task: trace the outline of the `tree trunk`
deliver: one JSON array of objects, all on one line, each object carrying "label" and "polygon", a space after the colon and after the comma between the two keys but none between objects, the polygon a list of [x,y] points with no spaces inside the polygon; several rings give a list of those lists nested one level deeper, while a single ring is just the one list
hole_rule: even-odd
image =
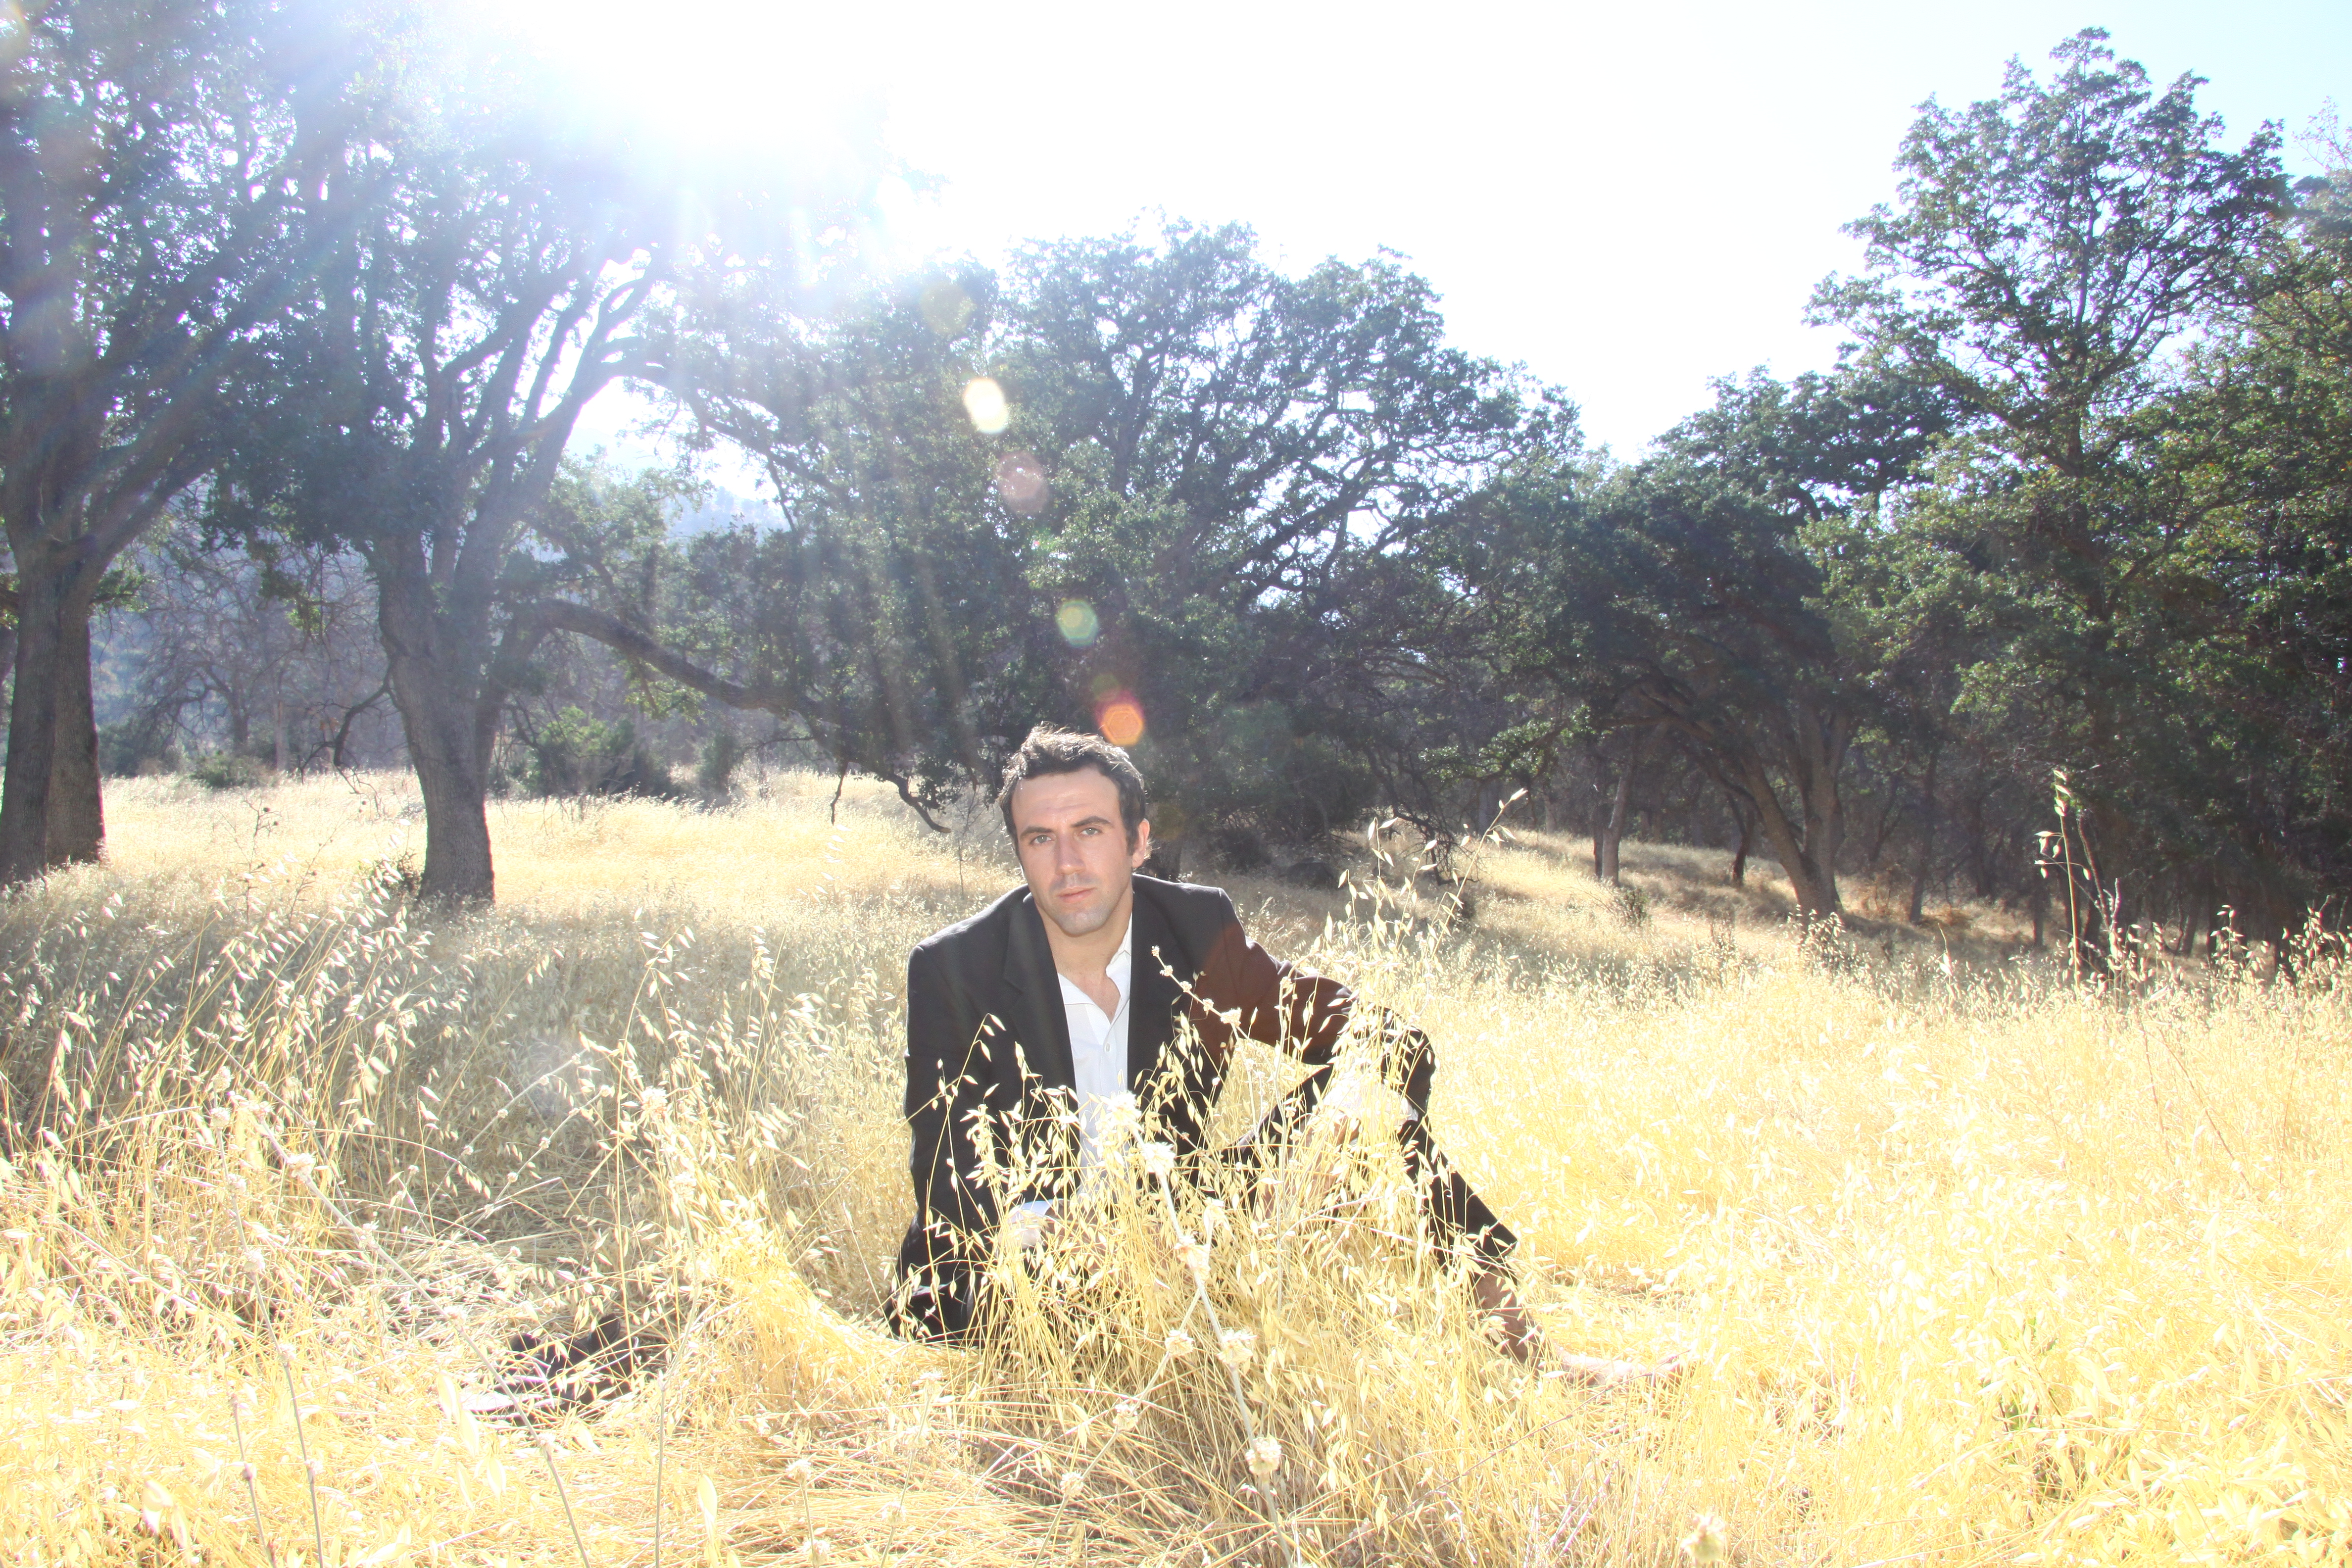
[{"label": "tree trunk", "polygon": [[1612,887],[1620,885],[1620,853],[1622,839],[1629,813],[1630,799],[1635,763],[1630,759],[1619,774],[1608,821],[1601,837],[1598,862],[1598,877],[1601,881]]},{"label": "tree trunk", "polygon": [[95,859],[100,835],[94,728],[91,724],[89,621],[97,576],[78,551],[19,540],[14,552],[18,570],[15,670],[5,781],[0,783],[0,885],[16,885],[37,878],[60,859]]},{"label": "tree trunk", "polygon": [[1500,785],[1483,782],[1477,788],[1471,828],[1474,838],[1482,836],[1498,825],[1503,812],[1506,795]]},{"label": "tree trunk", "polygon": [[1738,839],[1730,872],[1730,884],[1736,888],[1744,888],[1745,868],[1752,847],[1755,820],[1741,805],[1737,795],[1727,794],[1727,798],[1738,832]]},{"label": "tree trunk", "polygon": [[1842,913],[1842,902],[1836,882],[1836,866],[1843,842],[1844,821],[1834,763],[1818,763],[1808,771],[1803,795],[1806,817],[1804,852],[1810,873],[1819,889],[1819,901],[1811,912],[1827,915]]},{"label": "tree trunk", "polygon": [[49,866],[97,862],[102,847],[103,823],[98,738],[93,708],[89,613],[87,608],[68,616],[59,632],[54,744],[47,829],[47,861]]},{"label": "tree trunk", "polygon": [[58,573],[42,571],[19,552],[16,681],[12,697],[5,782],[0,780],[0,884],[15,886],[39,877],[48,866],[48,821],[55,767],[67,588]]},{"label": "tree trunk", "polygon": [[1608,821],[1596,841],[1596,878],[1612,888],[1620,884],[1620,848],[1631,812],[1631,797],[1635,773],[1646,763],[1656,742],[1658,732],[1653,728],[1633,745],[1617,781]]},{"label": "tree trunk", "polygon": [[392,563],[378,570],[380,634],[387,657],[387,676],[424,799],[427,846],[421,889],[426,900],[450,905],[489,903],[495,897],[494,869],[487,818],[487,756],[482,747],[479,707],[487,659],[487,626],[475,636],[461,616],[436,603],[437,595],[421,569]]},{"label": "tree trunk", "polygon": [[1826,813],[1808,791],[1803,830],[1790,819],[1760,763],[1750,758],[1746,764],[1745,784],[1758,806],[1761,827],[1790,879],[1800,911],[1810,918],[1832,918],[1841,912],[1834,876],[1834,806]]},{"label": "tree trunk", "polygon": [[1907,908],[1907,921],[1916,926],[1923,919],[1925,892],[1931,870],[1936,828],[1938,819],[1936,799],[1936,781],[1940,752],[1931,749],[1922,786],[1923,814],[1920,831],[1921,842],[1915,864]]}]

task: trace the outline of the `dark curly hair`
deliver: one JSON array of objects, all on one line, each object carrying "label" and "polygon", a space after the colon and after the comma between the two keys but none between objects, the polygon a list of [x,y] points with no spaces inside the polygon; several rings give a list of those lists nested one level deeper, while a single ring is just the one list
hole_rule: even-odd
[{"label": "dark curly hair", "polygon": [[1149,816],[1149,798],[1142,776],[1125,750],[1098,736],[1040,723],[1030,731],[1005,766],[998,802],[1009,835],[1013,834],[1013,800],[1014,786],[1023,780],[1092,769],[1109,778],[1117,789],[1123,830],[1130,846],[1135,842],[1138,826]]}]

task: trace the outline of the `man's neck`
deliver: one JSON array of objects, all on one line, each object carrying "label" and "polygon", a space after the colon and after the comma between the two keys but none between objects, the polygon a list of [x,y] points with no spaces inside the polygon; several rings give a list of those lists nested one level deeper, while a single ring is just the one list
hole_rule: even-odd
[{"label": "man's neck", "polygon": [[1093,931],[1072,937],[1048,918],[1043,923],[1055,971],[1091,994],[1103,984],[1109,963],[1126,937],[1131,919],[1134,895],[1131,885],[1106,921]]}]

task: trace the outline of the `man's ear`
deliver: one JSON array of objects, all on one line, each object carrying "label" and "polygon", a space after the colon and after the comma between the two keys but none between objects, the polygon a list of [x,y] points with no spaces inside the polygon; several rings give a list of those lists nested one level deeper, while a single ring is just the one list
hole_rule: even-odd
[{"label": "man's ear", "polygon": [[1151,854],[1151,835],[1149,818],[1138,822],[1130,841],[1130,869],[1140,868]]}]

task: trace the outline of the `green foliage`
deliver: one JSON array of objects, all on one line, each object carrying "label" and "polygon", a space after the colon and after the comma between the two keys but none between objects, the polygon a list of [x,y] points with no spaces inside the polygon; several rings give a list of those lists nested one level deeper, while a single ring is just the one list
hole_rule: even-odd
[{"label": "green foliage", "polygon": [[1970,636],[1952,647],[1959,688],[1948,711],[1977,747],[2006,751],[2017,775],[2071,763],[2106,855],[2140,873],[2196,881],[2202,900],[2280,911],[2282,818],[2299,815],[2267,777],[2284,739],[2264,710],[2274,706],[2244,616],[2263,572],[2248,572],[2250,509],[2271,517],[2317,477],[2296,464],[2341,465],[2342,432],[2317,419],[2280,443],[2248,437],[2268,422],[2248,372],[2267,354],[2277,308],[2247,309],[2279,286],[2262,278],[2257,258],[2277,252],[2284,192],[2272,129],[2229,151],[2217,119],[2196,112],[2193,77],[2158,92],[2094,29],[2062,46],[2047,83],[2013,65],[2000,99],[1955,112],[1930,104],[1903,144],[1901,200],[1853,226],[1869,247],[1869,277],[1823,285],[1815,310],[1855,328],[1866,354],[1936,388],[1964,412],[1966,431],[1937,457],[1934,487],[1892,517],[1913,603],[1928,586]]},{"label": "green foliage", "polygon": [[732,727],[722,726],[710,733],[704,745],[698,763],[697,782],[705,793],[714,798],[723,800],[730,793],[734,772],[749,753],[749,748]]},{"label": "green foliage", "polygon": [[176,771],[182,766],[178,750],[154,725],[136,719],[101,726],[99,731],[100,772],[106,775],[120,776]]},{"label": "green foliage", "polygon": [[[1916,481],[1918,463],[1949,423],[1948,405],[1930,390],[1897,378],[1856,370],[1838,378],[1808,375],[1787,386],[1761,374],[1717,384],[1717,404],[1667,434],[1651,461],[1602,478],[1549,453],[1508,476],[1465,514],[1449,547],[1514,680],[1546,689],[1595,729],[1628,728],[1671,740],[1712,782],[1755,807],[1807,910],[1832,913],[1845,817],[1841,782],[1855,739],[1885,719],[1897,649],[1836,592],[1876,542],[1875,522],[1890,495]],[[1543,733],[1524,720],[1514,729],[1523,748]]]},{"label": "green foliage", "polygon": [[275,775],[260,760],[231,751],[216,751],[199,755],[190,764],[187,776],[196,783],[215,791],[256,788],[270,782]]},{"label": "green foliage", "polygon": [[[707,427],[761,454],[776,482],[786,527],[703,535],[689,545],[667,637],[697,661],[705,694],[775,711],[824,756],[893,781],[927,809],[965,783],[984,784],[1034,721],[1091,725],[1116,701],[1142,716],[1138,751],[1163,797],[1168,826],[1243,815],[1280,834],[1312,834],[1342,825],[1376,795],[1375,748],[1390,695],[1359,678],[1367,647],[1393,647],[1415,540],[1529,424],[1518,387],[1500,368],[1446,348],[1428,286],[1387,260],[1285,278],[1259,259],[1246,230],[1174,227],[1160,236],[1035,247],[1002,280],[972,270],[873,295],[824,321],[798,324],[765,374],[698,405]],[[976,429],[963,394],[986,375],[1010,398],[1005,429]]]},{"label": "green foliage", "polygon": [[1247,230],[1177,227],[1149,242],[1133,237],[1037,247],[1015,268],[1004,358],[1017,413],[1011,431],[1054,479],[1030,574],[1047,604],[1084,604],[1099,632],[1048,649],[1064,695],[1051,717],[1090,723],[1105,693],[1131,693],[1148,726],[1138,752],[1160,789],[1195,816],[1247,814],[1282,836],[1307,836],[1348,824],[1397,773],[1380,762],[1413,745],[1376,662],[1395,656],[1427,582],[1414,557],[1423,538],[1497,465],[1569,415],[1535,405],[1505,368],[1448,347],[1429,286],[1386,258],[1355,267],[1330,261],[1292,279],[1260,261]]},{"label": "green foliage", "polygon": [[574,705],[523,737],[530,760],[525,777],[526,787],[533,795],[567,797],[594,795],[666,796],[676,793],[667,771],[637,739],[634,724],[626,718],[609,723],[593,718]]},{"label": "green foliage", "polygon": [[339,13],[257,0],[78,0],[0,12],[0,523],[10,556],[9,610],[16,630],[5,788],[0,788],[0,883],[37,876],[54,854],[94,859],[100,832],[89,668],[90,612],[131,593],[114,563],[221,458],[226,437],[219,416],[257,329],[309,272],[325,236],[305,221],[297,191],[346,150],[353,57]]},{"label": "green foliage", "polygon": [[[426,804],[425,885],[438,897],[487,895],[491,866],[481,799],[507,723],[523,728],[529,788],[559,795],[669,787],[638,732],[724,709],[764,711],[794,753],[887,780],[931,820],[1042,720],[1103,728],[1132,744],[1154,785],[1162,839],[1253,862],[1388,808],[1443,833],[1519,789],[1654,832],[1761,834],[1810,918],[1841,911],[1840,880],[1907,855],[1915,914],[1930,881],[1963,868],[1979,893],[2032,893],[2025,850],[2053,766],[2073,770],[2085,845],[2185,922],[2227,900],[2265,931],[2352,875],[2352,155],[2290,192],[2268,128],[2231,148],[2187,78],[2161,89],[2089,30],[1980,103],[1925,106],[1900,148],[1896,197],[1857,222],[1864,274],[1822,284],[1813,311],[1855,334],[1836,374],[1734,379],[1630,466],[1585,450],[1565,396],[1447,344],[1433,292],[1391,257],[1279,272],[1245,229],[1186,226],[1033,245],[1007,264],[877,283],[775,216],[842,211],[856,192],[801,189],[776,169],[663,166],[599,127],[526,111],[521,58],[445,50],[404,21],[388,48],[323,22],[318,93],[205,119],[254,96],[247,12],[163,7],[152,47],[130,11],[102,4],[40,12],[0,117],[22,192],[58,179],[57,126],[91,129],[142,229],[74,250],[81,299],[131,301],[54,320],[128,323],[194,363],[247,286],[142,318],[150,276],[194,257],[243,259],[281,286],[157,468],[105,503],[122,519],[201,477],[206,551],[240,547],[263,602],[305,640],[327,636],[326,552],[357,555]],[[585,404],[623,378],[670,397],[690,446],[742,452],[765,469],[779,521],[673,535],[669,520],[702,497],[686,470],[627,474],[565,451]],[[142,613],[119,569],[78,600],[72,563],[18,526],[39,377],[0,386],[0,458],[21,606],[48,595],[17,658],[50,670],[67,599]],[[222,124],[245,124],[265,163],[323,111],[300,179],[223,184],[201,154]],[[144,426],[118,387],[75,472],[131,472],[98,454]],[[744,744],[726,727],[709,732],[697,778],[723,798]],[[121,727],[100,739],[110,766],[152,760],[161,735]],[[155,91],[77,99],[58,84],[109,71]],[[48,849],[10,826],[0,859]],[[610,652],[583,687],[579,637]],[[56,682],[17,680],[20,708]]]}]

